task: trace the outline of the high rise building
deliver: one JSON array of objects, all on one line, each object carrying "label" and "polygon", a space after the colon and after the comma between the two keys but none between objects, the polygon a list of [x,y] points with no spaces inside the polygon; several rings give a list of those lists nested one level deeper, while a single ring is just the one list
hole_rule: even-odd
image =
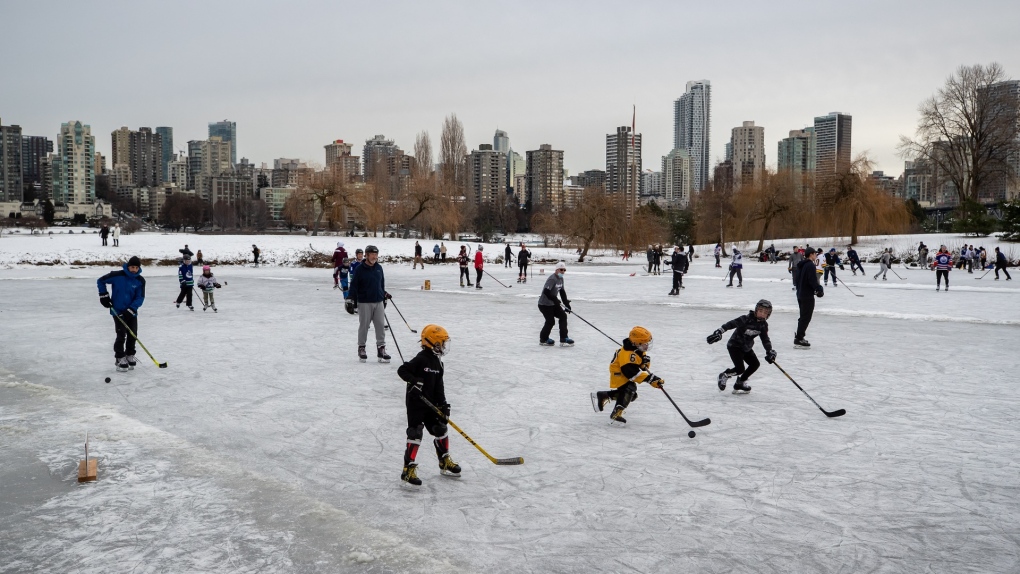
[{"label": "high rise building", "polygon": [[813,179],[816,168],[816,140],[814,127],[807,127],[802,130],[790,130],[788,138],[781,139],[778,144],[777,169],[778,173],[787,173],[793,178],[795,189],[801,193],[813,187]]},{"label": "high rise building", "polygon": [[189,169],[189,165],[188,158],[179,156],[176,153],[168,168],[168,173],[169,177],[167,181],[176,185],[179,190],[184,190],[188,189]]},{"label": "high rise building", "polygon": [[21,202],[23,198],[24,187],[23,162],[23,139],[21,127],[17,125],[3,126],[0,120],[0,202]]},{"label": "high rise building", "polygon": [[641,150],[642,134],[633,134],[630,126],[622,126],[617,128],[616,134],[606,134],[606,170],[607,178],[606,189],[607,193],[619,199],[625,215],[628,219],[632,217],[638,206],[639,187],[640,183],[639,175],[642,169],[642,159]]},{"label": "high rise building", "polygon": [[170,164],[173,160],[173,127],[157,127],[155,131],[161,137],[161,152],[160,169],[163,181],[169,181],[169,168]]},{"label": "high rise building", "polygon": [[686,149],[691,158],[692,180],[692,191],[696,193],[701,191],[709,181],[710,151],[711,85],[709,80],[687,82],[686,93],[674,102],[674,149]]},{"label": "high rise building", "polygon": [[385,165],[387,157],[397,154],[401,150],[393,141],[386,139],[384,135],[375,135],[372,139],[366,140],[363,150],[362,158],[364,166],[363,170],[365,181],[371,181],[375,175],[375,166],[378,164]]},{"label": "high rise building", "polygon": [[188,152],[187,159],[188,163],[187,180],[185,189],[193,191],[197,190],[197,179],[201,171],[201,167],[202,145],[204,140],[192,140],[188,142]]},{"label": "high rise building", "polygon": [[683,149],[674,149],[667,155],[662,157],[662,183],[663,195],[668,206],[676,206],[687,209],[691,198],[691,178],[692,174],[690,157],[687,151]]},{"label": "high rise building", "polygon": [[55,204],[80,204],[93,203],[95,199],[95,181],[94,164],[95,142],[90,126],[77,121],[63,123],[56,144],[56,151],[52,163],[53,185],[52,199]]},{"label": "high rise building", "polygon": [[492,147],[494,151],[508,154],[511,148],[508,135],[505,131],[496,129]]},{"label": "high rise building", "polygon": [[506,201],[506,185],[507,177],[506,172],[507,162],[505,153],[494,150],[492,145],[482,144],[470,153],[467,159],[468,197],[473,198],[476,204],[481,205],[498,206]]},{"label": "high rise building", "polygon": [[43,162],[47,155],[54,152],[53,141],[46,137],[42,136],[22,136],[22,168],[24,184],[29,185],[40,186],[44,177]]},{"label": "high rise building", "polygon": [[223,142],[230,143],[230,155],[229,160],[231,165],[237,164],[237,160],[236,156],[237,152],[236,122],[226,120],[220,122],[210,123],[208,126],[208,134],[209,138],[218,137]]},{"label": "high rise building", "polygon": [[124,126],[111,133],[111,139],[112,143],[110,167],[113,168],[119,165],[130,165],[130,137],[131,131],[128,127]]},{"label": "high rise building", "polygon": [[[978,191],[978,201],[987,203],[1008,200],[1020,194],[1020,131],[1018,131],[1013,147],[1005,153],[1005,172],[995,173]],[[1013,122],[1015,130],[1020,128],[1020,80],[1011,80],[993,84],[979,91],[980,101],[987,101],[991,110],[985,115],[1007,122]]]},{"label": "high rise building", "polygon": [[525,201],[534,209],[545,206],[556,213],[563,208],[563,150],[553,150],[550,144],[541,144],[538,150],[526,151]]},{"label": "high rise building", "polygon": [[518,190],[514,187],[517,176],[526,174],[526,159],[510,148],[507,158],[507,170],[508,192],[512,192],[516,195],[523,195],[524,189]]},{"label": "high rise building", "polygon": [[815,185],[819,186],[836,174],[849,168],[851,161],[851,146],[852,116],[833,111],[830,115],[814,117],[814,130],[816,141],[816,156]]},{"label": "high rise building", "polygon": [[604,192],[606,188],[607,176],[606,171],[594,169],[582,172],[575,176],[570,177],[572,184],[583,188],[601,188]]},{"label": "high rise building", "polygon": [[328,167],[334,163],[339,157],[351,157],[352,144],[346,143],[341,139],[335,140],[331,143],[324,146],[325,150],[325,166]]},{"label": "high rise building", "polygon": [[96,151],[94,154],[94,172],[97,177],[103,175],[107,174],[106,158],[100,152]]},{"label": "high rise building", "polygon": [[650,169],[646,169],[641,173],[640,191],[640,195],[645,196],[662,196],[662,179],[663,173],[660,171],[654,171]]},{"label": "high rise building", "polygon": [[200,144],[200,164],[199,175],[195,178],[197,196],[207,201],[211,200],[213,188],[212,178],[227,174],[233,174],[233,162],[231,161],[232,149],[230,142],[224,141],[219,136],[212,136]]},{"label": "high rise building", "polygon": [[352,182],[356,180],[360,180],[361,173],[361,169],[360,157],[351,155],[353,146],[341,140],[335,140],[334,142],[325,146],[326,156],[326,168],[331,171],[334,175],[343,177],[348,181]]},{"label": "high rise building", "polygon": [[731,159],[734,165],[735,186],[749,185],[760,180],[765,168],[764,133],[764,128],[760,126],[755,126],[754,121],[743,121],[741,127],[734,127],[731,132]]},{"label": "high rise building", "polygon": [[137,187],[155,187],[162,183],[164,170],[162,164],[163,148],[160,135],[153,132],[149,127],[143,127],[136,131],[130,131],[129,138],[129,163],[133,179],[133,185]]}]

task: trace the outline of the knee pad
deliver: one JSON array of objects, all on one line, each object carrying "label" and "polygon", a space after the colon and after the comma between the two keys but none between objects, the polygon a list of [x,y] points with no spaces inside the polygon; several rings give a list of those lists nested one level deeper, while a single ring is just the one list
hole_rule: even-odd
[{"label": "knee pad", "polygon": [[423,432],[424,424],[419,424],[413,427],[408,427],[406,431],[407,439],[410,441],[420,441],[423,436]]},{"label": "knee pad", "polygon": [[429,431],[434,437],[441,438],[448,434],[448,428],[445,423],[439,422],[430,427]]}]

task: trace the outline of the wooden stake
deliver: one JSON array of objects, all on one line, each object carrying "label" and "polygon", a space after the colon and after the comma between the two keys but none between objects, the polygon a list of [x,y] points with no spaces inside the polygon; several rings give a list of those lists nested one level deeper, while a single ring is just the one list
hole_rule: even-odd
[{"label": "wooden stake", "polygon": [[97,460],[93,459],[89,460],[88,447],[89,442],[87,431],[86,435],[85,448],[85,460],[79,461],[78,474],[78,482],[82,482],[97,481]]}]

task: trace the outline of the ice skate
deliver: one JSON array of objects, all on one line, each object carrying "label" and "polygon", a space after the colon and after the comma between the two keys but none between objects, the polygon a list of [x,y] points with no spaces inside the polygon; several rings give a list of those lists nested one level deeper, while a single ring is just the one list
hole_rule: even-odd
[{"label": "ice skate", "polygon": [[366,347],[362,345],[358,347],[358,354],[360,362],[364,363],[367,362],[367,358]]},{"label": "ice skate", "polygon": [[744,381],[738,379],[734,385],[732,393],[735,394],[746,394],[751,391],[751,387]]},{"label": "ice skate", "polygon": [[417,466],[416,464],[412,464],[404,467],[400,477],[401,481],[411,486],[422,486],[422,481],[417,476],[416,470]]},{"label": "ice skate", "polygon": [[212,310],[213,310],[215,314],[216,313],[218,312],[217,308],[214,306],[212,306]]},{"label": "ice skate", "polygon": [[132,371],[138,363],[134,354],[129,355],[125,356],[125,360],[127,361],[128,367]]},{"label": "ice skate", "polygon": [[117,372],[126,372],[129,370],[129,366],[126,357],[122,357],[115,360],[116,368]]},{"label": "ice skate", "polygon": [[195,311],[195,310],[194,306],[190,305],[188,307],[190,311]]},{"label": "ice skate", "polygon": [[380,363],[389,363],[391,360],[391,356],[387,354],[385,349],[385,345],[377,346],[377,358]]},{"label": "ice skate", "polygon": [[563,347],[571,347],[574,345],[574,341],[570,338],[568,337],[560,341],[560,346]]},{"label": "ice skate", "polygon": [[605,406],[611,399],[605,391],[600,391],[591,393],[591,398],[593,407],[596,412],[603,412]]},{"label": "ice skate", "polygon": [[610,416],[610,425],[615,426],[625,426],[627,421],[622,415],[625,411],[624,407],[619,406],[615,406],[614,410]]},{"label": "ice skate", "polygon": [[180,304],[179,302],[175,302],[176,308],[180,309]]},{"label": "ice skate", "polygon": [[445,454],[439,461],[439,467],[442,475],[457,478],[461,477],[461,467],[453,461],[449,454]]},{"label": "ice skate", "polygon": [[798,338],[794,340],[794,347],[798,349],[809,349],[811,345],[806,339],[802,338]]},{"label": "ice skate", "polygon": [[544,341],[540,341],[540,345],[545,346],[555,346],[555,342],[551,339],[547,339]]},{"label": "ice skate", "polygon": [[717,381],[718,387],[720,392],[725,391],[727,387],[727,382],[731,375],[724,371],[718,375]]}]

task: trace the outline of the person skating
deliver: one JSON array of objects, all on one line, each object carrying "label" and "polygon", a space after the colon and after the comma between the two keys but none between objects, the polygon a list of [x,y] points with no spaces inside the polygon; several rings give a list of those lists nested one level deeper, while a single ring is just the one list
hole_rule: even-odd
[{"label": "person skating", "polygon": [[484,261],[482,251],[483,251],[483,247],[480,243],[474,256],[474,267],[476,271],[476,281],[475,285],[476,289],[482,289],[480,282],[483,272]]},{"label": "person skating", "polygon": [[649,275],[652,274],[653,264],[653,254],[654,250],[652,245],[648,245],[646,253],[647,264],[648,271],[647,271]]},{"label": "person skating", "polygon": [[[121,270],[112,271],[99,278],[97,282],[100,303],[117,316],[113,318],[116,335],[114,345],[115,363],[117,371],[124,372],[135,367],[136,363],[135,352],[136,336],[138,332],[137,313],[144,302],[145,292],[145,281],[141,274],[141,262],[137,256],[132,256]],[[108,286],[113,289],[112,297],[108,291]]]},{"label": "person skating", "polygon": [[181,252],[182,261],[185,256],[189,257],[189,258],[194,256],[194,253],[190,250],[188,245],[186,243],[184,247],[185,248],[178,250],[180,254]]},{"label": "person skating", "polygon": [[334,266],[334,271],[333,275],[334,283],[334,289],[342,289],[346,297],[349,286],[349,258],[345,248],[343,241],[338,241],[337,246],[332,255],[332,262]]},{"label": "person skating", "polygon": [[661,275],[661,262],[663,254],[662,250],[660,245],[655,245],[652,255],[652,269],[653,267],[652,275]]},{"label": "person skating", "polygon": [[610,378],[610,391],[599,391],[591,395],[593,408],[600,413],[610,401],[617,401],[610,415],[611,424],[625,425],[627,421],[623,416],[626,409],[637,397],[637,385],[646,382],[655,388],[662,388],[666,381],[650,372],[651,357],[647,354],[652,345],[652,334],[645,327],[635,326],[630,331],[628,337],[624,339],[622,347],[616,351],[609,366]]},{"label": "person skating", "polygon": [[848,246],[846,254],[847,258],[850,262],[850,266],[852,274],[856,276],[855,268],[861,271],[862,275],[866,274],[862,267],[860,259],[858,253],[854,250],[852,246]]},{"label": "person skating", "polygon": [[798,268],[795,274],[796,280],[795,286],[800,314],[794,340],[795,348],[810,348],[810,344],[805,338],[807,329],[812,318],[815,305],[815,297],[824,297],[824,291],[818,281],[815,263],[817,259],[818,251],[808,247],[805,251],[805,259],[798,264]]},{"label": "person skating", "polygon": [[753,310],[724,324],[706,339],[710,345],[720,341],[724,332],[734,330],[727,343],[727,349],[734,366],[718,374],[718,387],[721,392],[726,390],[728,378],[737,376],[733,389],[734,394],[751,392],[751,387],[746,384],[751,375],[760,367],[760,363],[753,350],[755,336],[760,338],[766,351],[765,360],[771,364],[776,360],[777,352],[773,348],[768,333],[768,320],[772,311],[772,304],[767,300],[763,299],[758,302]]},{"label": "person skating", "polygon": [[[538,304],[539,309],[546,320],[540,332],[540,344],[546,346],[555,346],[554,342],[549,336],[555,321],[559,320],[559,334],[560,346],[573,346],[574,342],[568,335],[567,318],[566,314],[571,312],[571,305],[564,288],[563,278],[566,270],[566,264],[561,260],[556,266],[554,273],[546,280]],[[559,307],[562,300],[563,307]]]},{"label": "person skating", "polygon": [[185,254],[178,270],[178,276],[180,292],[175,302],[177,308],[180,308],[181,302],[185,300],[187,308],[194,312],[192,296],[194,284],[193,269],[190,255]]},{"label": "person skating", "polygon": [[715,268],[721,268],[721,260],[722,248],[721,243],[717,243],[714,249],[715,263]]},{"label": "person skating", "polygon": [[348,289],[343,292],[345,303],[345,308],[349,314],[354,314],[357,312],[356,308],[346,303],[350,300],[349,285],[353,279],[356,269],[360,266],[363,261],[364,255],[363,249],[359,248],[356,250],[354,259],[349,261],[348,282]]},{"label": "person skating", "polygon": [[508,243],[506,243],[504,253],[504,268],[512,268],[513,264],[513,254],[512,249]]},{"label": "person skating", "polygon": [[835,248],[831,248],[824,256],[825,265],[823,283],[827,286],[830,274],[832,277],[833,287],[837,286],[837,282],[836,267],[841,264],[841,263]]},{"label": "person skating", "polygon": [[114,226],[111,232],[113,241],[113,247],[119,247],[119,241],[121,230],[119,223]]},{"label": "person skating", "polygon": [[876,281],[881,274],[883,280],[887,280],[886,276],[891,266],[891,258],[892,260],[891,248],[886,248],[883,252],[879,259],[880,267],[880,271],[873,277]]},{"label": "person skating", "polygon": [[528,267],[531,256],[531,254],[522,241],[517,257],[519,274],[518,275],[518,283],[526,283],[527,279]]},{"label": "person skating", "polygon": [[365,250],[365,258],[351,279],[349,291],[350,296],[345,305],[356,309],[359,317],[358,342],[358,355],[361,362],[367,362],[366,346],[369,326],[374,325],[378,362],[387,363],[392,359],[385,351],[385,301],[392,297],[385,291],[385,281],[383,269],[378,260],[379,252],[376,246],[368,245]]},{"label": "person skating", "polygon": [[736,248],[733,249],[732,260],[729,269],[729,282],[727,287],[733,287],[733,278],[735,274],[738,279],[738,288],[742,288],[742,261],[743,257],[741,252]]},{"label": "person skating", "polygon": [[[995,259],[994,263],[995,275],[995,280],[999,280],[999,271],[1001,270],[1005,275],[1007,281],[1011,280],[1011,277],[1007,269],[1008,261],[1005,255],[1001,252],[999,247],[995,247]],[[947,279],[947,289],[948,287],[948,277]]]},{"label": "person skating", "polygon": [[[448,356],[450,349],[450,338],[446,329],[438,325],[430,324],[421,329],[421,351],[409,361],[401,365],[397,371],[398,376],[407,383],[405,394],[405,403],[407,418],[406,441],[401,481],[418,487],[423,483],[418,476],[416,459],[425,428],[432,435],[441,474],[453,477],[461,477],[461,467],[450,457],[447,419],[452,411],[445,394],[443,357]],[[421,399],[427,400],[444,414],[446,418],[442,418]]]},{"label": "person skating", "polygon": [[672,289],[668,295],[675,296],[679,296],[679,290],[684,288],[682,281],[683,274],[687,273],[689,266],[689,261],[688,257],[685,253],[682,246],[675,246],[671,257],[666,261],[666,265],[672,266],[672,276],[673,280]]},{"label": "person skating", "polygon": [[464,287],[466,282],[468,287],[472,286],[470,279],[469,265],[471,261],[470,257],[467,252],[467,246],[461,245],[457,260],[459,267],[459,271],[460,287]]},{"label": "person skating", "polygon": [[203,297],[203,312],[210,307],[214,312],[218,312],[215,303],[214,290],[223,287],[217,281],[211,270],[211,266],[205,265],[202,269],[202,274],[197,281],[197,287],[201,290]]},{"label": "person skating", "polygon": [[688,253],[687,251],[688,259],[688,264],[692,264],[694,259],[694,249],[693,244],[689,244],[688,247]]},{"label": "person skating", "polygon": [[414,251],[413,270],[417,268],[418,265],[421,265],[421,268],[424,269],[424,265],[422,257],[422,247],[417,240],[415,243]]},{"label": "person skating", "polygon": [[939,250],[934,258],[933,266],[936,272],[937,286],[937,291],[941,290],[941,284],[944,277],[946,286],[945,290],[948,291],[949,287],[949,273],[953,267],[953,262],[952,257],[945,245],[941,245]]},{"label": "person skating", "polygon": [[790,273],[793,285],[792,290],[796,290],[798,272],[799,268],[799,264],[804,258],[804,251],[798,248],[795,244],[792,248],[788,264],[788,273]]},{"label": "person skating", "polygon": [[254,265],[257,268],[259,265],[259,259],[261,252],[257,245],[253,244],[252,249]]}]

